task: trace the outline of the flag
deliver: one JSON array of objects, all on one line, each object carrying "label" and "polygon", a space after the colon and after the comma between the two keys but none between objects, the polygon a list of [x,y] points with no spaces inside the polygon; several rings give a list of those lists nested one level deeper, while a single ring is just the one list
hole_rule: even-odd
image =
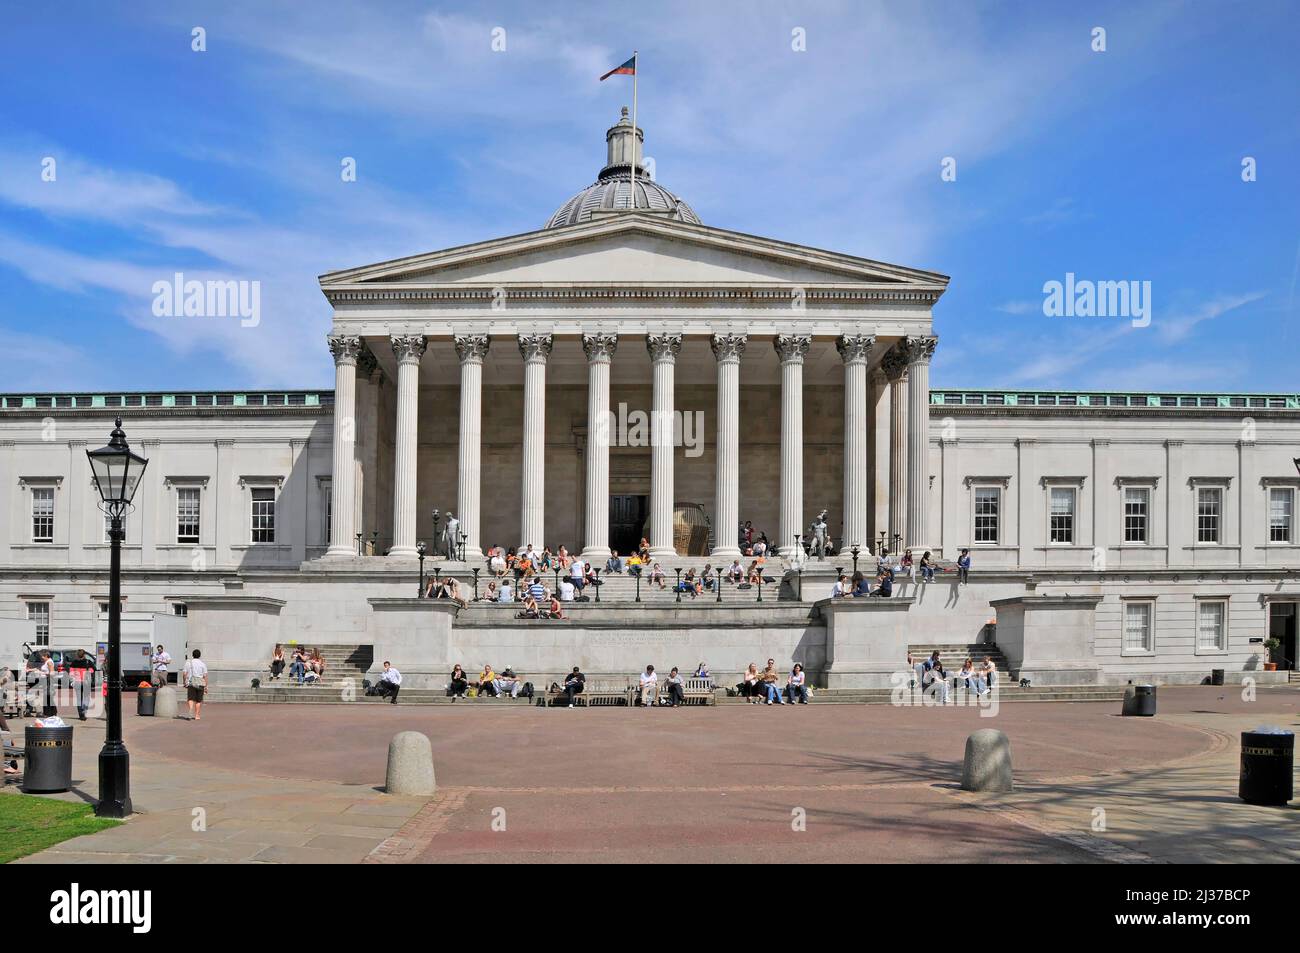
[{"label": "flag", "polygon": [[636,75],[636,56],[635,55],[619,66],[611,70],[600,77],[600,81],[603,81],[612,75]]}]

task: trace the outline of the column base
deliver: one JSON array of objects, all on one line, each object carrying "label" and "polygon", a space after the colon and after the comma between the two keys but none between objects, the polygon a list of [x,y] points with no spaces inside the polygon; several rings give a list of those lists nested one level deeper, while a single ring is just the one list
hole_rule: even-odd
[{"label": "column base", "polygon": [[390,549],[386,556],[391,559],[395,558],[400,559],[418,559],[417,549],[413,546],[395,546]]},{"label": "column base", "polygon": [[358,558],[357,548],[354,544],[338,547],[332,547],[324,554],[323,558],[331,559],[338,558],[343,558],[354,559]]},{"label": "column base", "polygon": [[649,551],[651,560],[657,560],[674,559],[679,558],[677,553],[674,548],[668,547],[657,548],[652,546]]},{"label": "column base", "polygon": [[603,547],[590,547],[584,548],[580,554],[580,558],[591,563],[603,571],[605,562],[611,557],[611,549],[607,546]]},{"label": "column base", "polygon": [[732,560],[741,558],[741,552],[738,546],[733,545],[731,546],[716,546],[711,552],[711,557],[717,559],[730,559]]},{"label": "column base", "polygon": [[486,560],[485,554],[479,549],[466,546],[464,550],[463,559],[459,560],[467,565],[472,565],[478,563],[484,563]]}]

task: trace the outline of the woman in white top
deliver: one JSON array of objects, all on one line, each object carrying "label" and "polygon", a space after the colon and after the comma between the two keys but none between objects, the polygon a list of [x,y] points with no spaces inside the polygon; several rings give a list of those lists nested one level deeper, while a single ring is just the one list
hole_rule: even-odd
[{"label": "woman in white top", "polygon": [[498,600],[499,603],[509,603],[513,602],[513,592],[508,578],[503,579],[499,589]]},{"label": "woman in white top", "polygon": [[802,664],[795,663],[787,680],[786,693],[790,703],[794,704],[797,699],[799,704],[807,704],[807,695],[806,680]]}]

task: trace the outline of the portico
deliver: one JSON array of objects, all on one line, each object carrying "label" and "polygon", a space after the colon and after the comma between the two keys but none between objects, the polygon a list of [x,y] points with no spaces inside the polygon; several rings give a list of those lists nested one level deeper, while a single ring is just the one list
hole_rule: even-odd
[{"label": "portico", "polygon": [[[607,162],[594,184],[574,196],[540,231],[324,275],[320,286],[334,308],[336,497],[328,556],[349,557],[356,533],[377,538],[396,560],[412,558],[430,509],[457,506],[468,560],[490,546],[565,546],[595,562],[609,556],[611,448],[617,446],[624,478],[619,492],[647,497],[646,534],[655,558],[677,557],[673,522],[678,505],[694,504],[711,526],[709,557],[736,558],[739,527],[747,519],[785,557],[823,508],[836,541],[874,551],[883,532],[889,545],[929,545],[928,363],[935,349],[930,311],[948,283],[942,275],[707,227],[684,201],[647,176],[640,162],[641,137],[625,116],[607,132]],[[610,430],[625,405],[643,411],[650,425],[641,446]],[[705,448],[693,458],[682,444],[681,411],[705,422]],[[352,435],[360,400],[369,402],[377,433]],[[357,361],[370,359],[380,370],[370,388],[355,386]],[[870,381],[883,376],[892,413],[882,418]],[[631,201],[631,155],[638,164],[636,202]],[[645,477],[627,486],[629,467]],[[454,439],[455,453],[433,453]],[[369,505],[342,500],[359,492]]]}]

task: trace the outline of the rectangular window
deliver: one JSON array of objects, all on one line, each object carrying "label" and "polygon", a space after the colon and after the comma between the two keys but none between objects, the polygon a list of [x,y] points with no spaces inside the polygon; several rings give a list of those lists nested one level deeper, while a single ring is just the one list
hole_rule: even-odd
[{"label": "rectangular window", "polygon": [[325,535],[324,544],[329,545],[332,539],[332,521],[333,517],[332,508],[332,485],[326,482],[322,487],[324,495],[325,514],[324,521],[324,531]]},{"label": "rectangular window", "polygon": [[177,519],[176,542],[182,544],[187,543],[196,544],[200,541],[200,489],[196,487],[177,487]]},{"label": "rectangular window", "polygon": [[1124,539],[1126,543],[1148,543],[1148,529],[1150,489],[1141,487],[1127,487],[1124,493]]},{"label": "rectangular window", "polygon": [[1000,489],[993,487],[977,487],[975,491],[974,504],[974,543],[995,543],[999,542]]},{"label": "rectangular window", "polygon": [[1216,544],[1220,542],[1222,510],[1222,489],[1215,487],[1202,487],[1197,490],[1197,543]]},{"label": "rectangular window", "polygon": [[1149,602],[1131,602],[1124,602],[1123,639],[1123,647],[1126,652],[1139,653],[1153,653],[1153,604]]},{"label": "rectangular window", "polygon": [[1072,544],[1074,540],[1074,527],[1076,492],[1073,488],[1063,488],[1057,487],[1051,489],[1050,542],[1054,544]]},{"label": "rectangular window", "polygon": [[1269,543],[1293,543],[1293,520],[1295,491],[1291,488],[1275,488],[1269,490]]},{"label": "rectangular window", "polygon": [[35,645],[46,646],[50,644],[50,602],[28,602],[26,606],[28,619],[36,623]]},{"label": "rectangular window", "polygon": [[180,617],[187,617],[188,613],[187,604],[178,602],[172,604],[173,612],[174,615]]},{"label": "rectangular window", "polygon": [[33,487],[31,491],[32,497],[32,541],[37,543],[46,542],[53,542],[54,532],[54,501],[55,489],[51,487]]},{"label": "rectangular window", "polygon": [[256,543],[271,543],[275,541],[275,490],[271,488],[252,488],[251,493],[251,542]]},{"label": "rectangular window", "polygon": [[1198,602],[1197,641],[1197,651],[1227,651],[1226,616],[1227,602],[1206,600]]}]

